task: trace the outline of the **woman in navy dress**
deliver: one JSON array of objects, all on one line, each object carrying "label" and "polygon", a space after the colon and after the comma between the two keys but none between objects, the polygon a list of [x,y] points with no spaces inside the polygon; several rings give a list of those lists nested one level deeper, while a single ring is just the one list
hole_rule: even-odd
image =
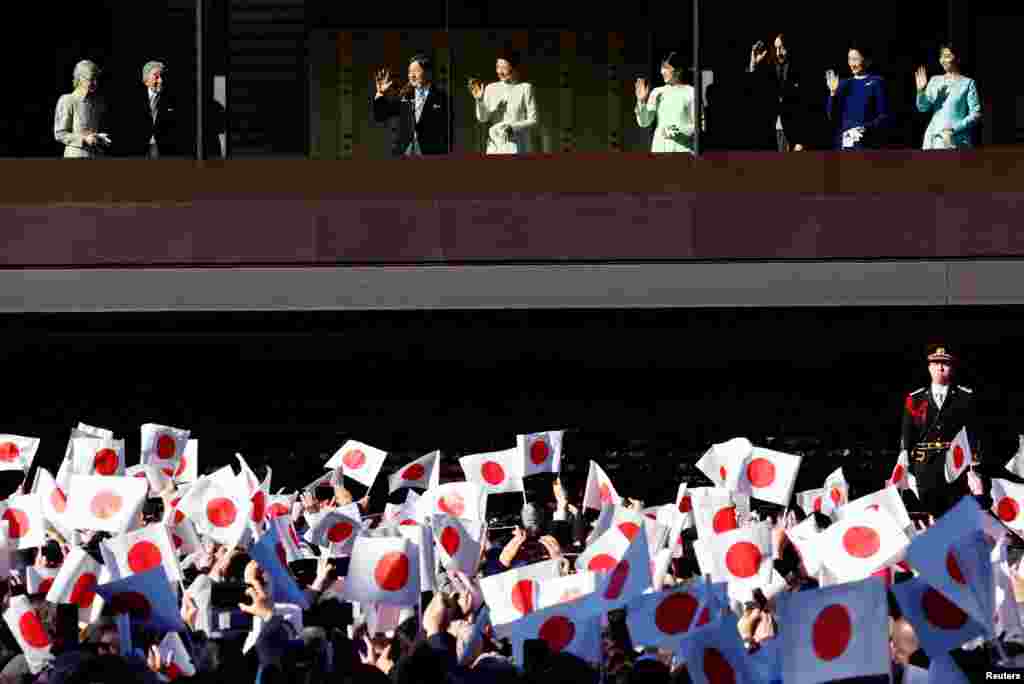
[{"label": "woman in navy dress", "polygon": [[879,148],[883,145],[885,128],[889,119],[889,113],[884,78],[868,72],[870,61],[862,48],[855,46],[848,50],[848,63],[852,78],[840,79],[831,69],[825,77],[830,92],[826,107],[827,114],[835,129],[834,146],[838,151]]}]

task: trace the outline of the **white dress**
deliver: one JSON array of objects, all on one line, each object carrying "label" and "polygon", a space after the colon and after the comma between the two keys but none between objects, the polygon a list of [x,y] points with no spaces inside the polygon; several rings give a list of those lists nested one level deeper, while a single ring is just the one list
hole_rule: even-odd
[{"label": "white dress", "polygon": [[56,106],[54,121],[54,132],[56,141],[65,144],[64,157],[92,159],[102,154],[102,149],[98,146],[89,146],[84,143],[84,137],[89,130],[95,133],[101,132],[106,112],[106,106],[104,101],[99,95],[89,94],[84,97],[75,92],[60,96]]},{"label": "white dress", "polygon": [[489,124],[487,154],[505,154],[528,153],[532,151],[531,131],[537,125],[538,119],[537,109],[531,84],[522,82],[508,83],[498,81],[487,85],[481,98],[476,100],[476,115],[479,122]]},{"label": "white dress", "polygon": [[657,125],[652,143],[651,152],[693,152],[694,120],[694,88],[690,85],[666,85],[655,88],[650,92],[646,103],[637,103],[635,110],[638,124],[643,127],[648,127],[656,121]]}]

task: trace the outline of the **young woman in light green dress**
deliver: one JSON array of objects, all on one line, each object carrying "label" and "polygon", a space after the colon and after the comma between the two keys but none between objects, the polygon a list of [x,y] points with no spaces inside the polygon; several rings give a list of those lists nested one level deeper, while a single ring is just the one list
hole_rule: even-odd
[{"label": "young woman in light green dress", "polygon": [[973,147],[972,135],[981,118],[981,105],[975,81],[961,74],[955,48],[948,44],[940,48],[939,60],[944,72],[943,76],[934,76],[929,80],[924,66],[920,66],[915,73],[917,89],[916,105],[919,111],[932,114],[923,142],[923,149],[958,149]]},{"label": "young woman in light green dress", "polygon": [[646,79],[637,79],[635,87],[637,100],[635,112],[638,124],[645,128],[657,123],[651,147],[651,152],[678,152],[693,153],[693,140],[695,129],[694,104],[694,87],[681,81],[686,72],[682,56],[673,51],[661,63],[661,72],[665,85],[650,90]]}]

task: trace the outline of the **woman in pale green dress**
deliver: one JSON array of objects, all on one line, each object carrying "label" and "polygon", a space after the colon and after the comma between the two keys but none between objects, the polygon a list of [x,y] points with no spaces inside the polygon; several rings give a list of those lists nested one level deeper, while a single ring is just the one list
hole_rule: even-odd
[{"label": "woman in pale green dress", "polygon": [[944,71],[943,76],[933,76],[929,81],[924,65],[918,68],[915,75],[917,88],[916,107],[923,113],[933,113],[924,137],[923,150],[969,148],[973,146],[972,134],[981,117],[981,105],[975,81],[961,74],[958,57],[952,45],[943,45],[940,49],[939,59]]},{"label": "woman in pale green dress", "polygon": [[662,61],[661,72],[665,85],[650,90],[646,79],[637,79],[636,84],[637,105],[635,110],[638,124],[643,127],[649,127],[653,122],[657,123],[652,143],[651,151],[655,153],[666,152],[676,152],[693,153],[693,140],[695,129],[694,104],[694,87],[681,81],[686,72],[681,55],[673,51]]},{"label": "woman in pale green dress", "polygon": [[110,144],[109,136],[102,131],[106,110],[105,101],[96,93],[100,71],[99,67],[92,61],[84,60],[75,65],[73,76],[74,92],[60,96],[56,106],[54,126],[55,140],[65,145],[64,158],[92,159],[102,155],[104,148]]}]

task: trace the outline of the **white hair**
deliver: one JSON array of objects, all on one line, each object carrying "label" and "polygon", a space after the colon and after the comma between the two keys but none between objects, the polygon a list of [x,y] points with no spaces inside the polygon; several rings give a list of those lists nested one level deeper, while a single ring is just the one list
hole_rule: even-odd
[{"label": "white hair", "polygon": [[159,61],[148,61],[142,68],[142,75],[143,81],[147,80],[151,72],[159,68],[162,72],[167,69],[164,63]]},{"label": "white hair", "polygon": [[77,88],[80,82],[86,78],[95,78],[100,72],[98,65],[90,60],[82,60],[75,65],[73,73],[73,87]]}]

